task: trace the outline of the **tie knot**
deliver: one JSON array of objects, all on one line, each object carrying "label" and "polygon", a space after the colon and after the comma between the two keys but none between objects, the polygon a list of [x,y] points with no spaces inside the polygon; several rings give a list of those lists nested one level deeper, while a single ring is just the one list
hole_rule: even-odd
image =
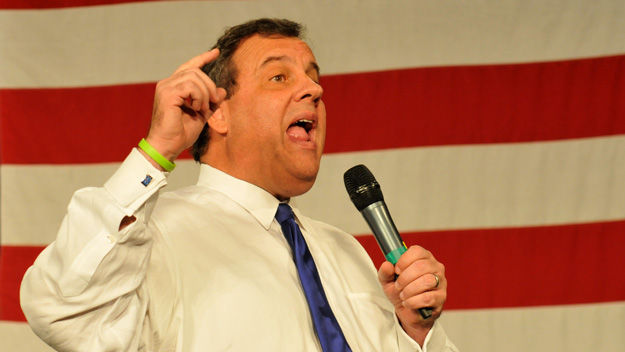
[{"label": "tie knot", "polygon": [[280,203],[276,213],[275,217],[280,224],[284,223],[283,222],[294,218],[293,213],[291,208],[288,204],[284,203]]}]

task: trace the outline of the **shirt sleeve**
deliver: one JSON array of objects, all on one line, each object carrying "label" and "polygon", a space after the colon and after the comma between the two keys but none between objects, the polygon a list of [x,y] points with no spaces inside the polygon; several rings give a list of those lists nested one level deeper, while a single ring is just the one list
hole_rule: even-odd
[{"label": "shirt sleeve", "polygon": [[460,352],[448,337],[445,332],[441,323],[437,320],[426,337],[423,348],[420,346],[406,333],[398,322],[396,324],[398,330],[400,351],[435,352]]},{"label": "shirt sleeve", "polygon": [[[143,283],[151,254],[151,241],[146,224],[158,196],[158,190],[166,185],[167,174],[155,168],[134,148],[116,172],[103,187],[81,189],[74,194],[55,241],[44,249],[26,273],[22,283],[20,297],[22,308],[31,327],[38,336],[56,349],[65,351],[136,350],[139,345],[149,300],[147,289]],[[134,216],[137,220],[119,232],[120,221],[127,216]]]}]

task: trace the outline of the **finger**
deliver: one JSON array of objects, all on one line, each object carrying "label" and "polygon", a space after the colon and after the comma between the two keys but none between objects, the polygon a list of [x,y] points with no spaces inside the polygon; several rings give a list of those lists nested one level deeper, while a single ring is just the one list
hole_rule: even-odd
[{"label": "finger", "polygon": [[423,247],[417,246],[412,246],[404,253],[403,253],[395,265],[397,274],[400,274],[414,262],[422,259],[426,259],[432,257],[431,253]]},{"label": "finger", "polygon": [[219,49],[216,48],[209,51],[199,54],[183,64],[174,71],[174,74],[188,69],[197,68],[201,68],[206,64],[214,60],[218,57],[219,53]]},{"label": "finger", "polygon": [[182,104],[185,106],[203,114],[215,110],[210,105],[212,100],[216,101],[217,107],[221,102],[222,95],[214,84],[204,73],[197,69],[194,69],[179,73],[173,77],[171,83],[177,91],[177,93],[183,100]]},{"label": "finger", "polygon": [[205,113],[208,111],[214,112],[218,108],[225,98],[227,94],[223,88],[218,88],[212,79],[202,71],[198,69],[192,69],[180,74],[189,75],[194,74],[193,79],[198,79],[198,85],[204,86],[207,90],[205,104],[201,110]]},{"label": "finger", "polygon": [[[198,77],[207,88],[209,93],[208,98],[209,96],[209,101],[218,105],[222,102],[225,97],[226,93],[223,88],[218,88],[213,80],[201,70],[198,70],[197,73]],[[220,92],[221,89],[224,92]],[[192,71],[195,72],[197,71]]]},{"label": "finger", "polygon": [[435,291],[427,291],[417,295],[412,296],[402,299],[402,305],[407,308],[412,309],[418,309],[426,307],[436,308],[434,309],[438,312],[438,308],[444,301],[443,295],[442,295]]},{"label": "finger", "polygon": [[435,271],[435,268],[431,260],[427,259],[419,259],[409,264],[409,266],[402,270],[398,277],[396,281],[396,286],[398,290],[402,290],[409,284],[418,279],[422,276],[428,273]]},{"label": "finger", "polygon": [[220,106],[223,101],[224,101],[227,94],[226,90],[222,88],[217,88],[217,101],[213,102],[212,100],[209,104],[209,109],[213,112],[215,112]]},{"label": "finger", "polygon": [[421,259],[424,259],[425,255],[425,249],[419,246],[410,246],[406,252],[402,254],[395,265],[395,272],[399,275],[405,271],[412,263]]},{"label": "finger", "polygon": [[208,90],[202,82],[198,80],[188,79],[178,81],[173,88],[178,92],[176,93],[182,100],[179,106],[183,106],[202,114],[208,109],[208,98],[209,94]]},{"label": "finger", "polygon": [[400,297],[403,301],[409,298],[423,293],[428,291],[435,290],[440,288],[440,278],[437,287],[437,282],[435,274],[426,274],[409,283],[404,288],[400,293]]},{"label": "finger", "polygon": [[394,265],[387,261],[385,261],[380,267],[378,271],[378,276],[379,282],[383,285],[390,283],[392,283],[395,279]]}]

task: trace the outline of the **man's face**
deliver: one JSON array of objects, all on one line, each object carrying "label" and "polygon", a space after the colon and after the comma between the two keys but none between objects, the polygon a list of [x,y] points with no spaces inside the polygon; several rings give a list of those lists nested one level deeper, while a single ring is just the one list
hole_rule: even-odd
[{"label": "man's face", "polygon": [[228,172],[234,176],[259,186],[280,199],[284,199],[305,193],[312,187],[318,171],[325,140],[326,122],[326,112],[321,98],[323,91],[319,83],[319,73],[315,58],[307,44],[297,38],[267,37],[256,35],[243,41],[233,56],[233,61],[237,71],[237,82],[234,94],[221,105],[228,125],[226,140],[226,151],[230,164]]}]

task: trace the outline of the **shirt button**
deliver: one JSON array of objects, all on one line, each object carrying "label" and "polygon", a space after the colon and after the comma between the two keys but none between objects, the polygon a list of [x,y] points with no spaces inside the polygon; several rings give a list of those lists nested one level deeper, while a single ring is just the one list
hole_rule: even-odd
[{"label": "shirt button", "polygon": [[111,243],[111,244],[116,242],[116,237],[113,235],[108,235],[107,238],[109,243]]}]

